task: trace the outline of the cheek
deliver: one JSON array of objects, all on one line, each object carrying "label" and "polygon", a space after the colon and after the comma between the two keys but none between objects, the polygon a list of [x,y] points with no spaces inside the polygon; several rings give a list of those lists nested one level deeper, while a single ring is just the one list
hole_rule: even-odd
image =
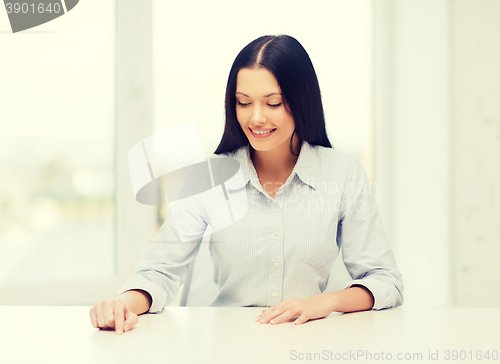
[{"label": "cheek", "polygon": [[243,124],[245,120],[245,115],[244,111],[240,109],[236,109],[236,115],[237,119],[241,126]]},{"label": "cheek", "polygon": [[293,130],[295,127],[294,121],[292,116],[288,113],[285,110],[281,116],[280,121],[282,125],[283,128],[289,129]]}]

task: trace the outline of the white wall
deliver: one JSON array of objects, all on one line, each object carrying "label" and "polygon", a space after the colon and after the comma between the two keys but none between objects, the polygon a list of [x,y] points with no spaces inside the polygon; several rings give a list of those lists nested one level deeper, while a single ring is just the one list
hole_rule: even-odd
[{"label": "white wall", "polygon": [[405,284],[405,305],[410,306],[446,306],[450,304],[451,290],[450,267],[450,191],[449,84],[449,0],[381,0],[376,2],[375,105],[376,152],[375,179],[379,186],[379,203]]},{"label": "white wall", "polygon": [[500,0],[375,0],[375,75],[375,181],[378,185],[380,209],[387,227],[405,283],[405,306],[499,307],[500,303],[500,289],[498,261],[500,250],[500,45],[497,38],[500,33]]},{"label": "white wall", "polygon": [[452,135],[452,159],[453,163],[452,180],[453,244],[455,291],[454,303],[459,306],[472,307],[500,307],[499,259],[500,255],[500,62],[500,0],[454,0],[452,4],[451,14],[452,26],[452,116],[453,122]]}]

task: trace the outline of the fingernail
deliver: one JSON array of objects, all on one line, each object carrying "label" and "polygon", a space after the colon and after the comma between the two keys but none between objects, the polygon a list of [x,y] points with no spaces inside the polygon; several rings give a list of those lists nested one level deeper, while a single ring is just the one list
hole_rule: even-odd
[{"label": "fingernail", "polygon": [[124,331],[128,331],[129,329],[129,328],[126,324],[124,327]]},{"label": "fingernail", "polygon": [[271,324],[275,324],[275,321],[270,321]]}]

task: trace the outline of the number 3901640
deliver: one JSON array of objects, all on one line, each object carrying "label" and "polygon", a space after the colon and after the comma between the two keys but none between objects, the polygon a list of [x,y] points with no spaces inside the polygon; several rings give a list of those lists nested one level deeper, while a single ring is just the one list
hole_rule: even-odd
[{"label": "number 3901640", "polygon": [[5,5],[8,13],[40,13],[40,14],[45,12],[52,13],[52,12],[57,13],[61,12],[61,7],[59,3],[50,4],[50,2],[46,7],[42,2],[37,5],[33,4],[21,3],[6,3]]}]

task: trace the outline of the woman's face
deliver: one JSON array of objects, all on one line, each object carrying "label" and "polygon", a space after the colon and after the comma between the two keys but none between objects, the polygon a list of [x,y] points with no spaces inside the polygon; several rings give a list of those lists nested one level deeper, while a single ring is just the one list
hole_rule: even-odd
[{"label": "woman's face", "polygon": [[269,151],[279,147],[288,149],[288,144],[295,128],[294,120],[289,112],[285,109],[279,86],[275,78],[270,71],[264,68],[244,68],[239,71],[237,76],[236,97],[236,115],[239,123],[243,131],[254,149],[260,151]]}]

